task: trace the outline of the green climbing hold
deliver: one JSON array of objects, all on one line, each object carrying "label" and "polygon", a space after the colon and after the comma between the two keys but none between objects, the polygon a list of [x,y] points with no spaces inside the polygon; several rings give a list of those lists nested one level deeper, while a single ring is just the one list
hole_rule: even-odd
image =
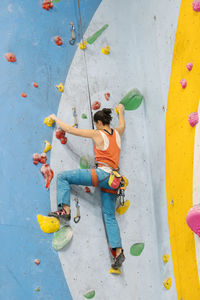
[{"label": "green climbing hold", "polygon": [[122,98],[123,99],[119,102],[124,105],[125,110],[135,110],[141,105],[143,98],[143,97],[139,90],[134,88],[134,89],[131,90]]},{"label": "green climbing hold", "polygon": [[61,1],[62,0],[53,0],[51,1],[53,4]]},{"label": "green climbing hold", "polygon": [[65,247],[71,240],[73,235],[73,231],[71,227],[68,225],[66,225],[64,226],[54,234],[52,241],[52,245],[54,249],[58,251],[59,250]]},{"label": "green climbing hold", "polygon": [[34,290],[38,292],[40,291],[40,287],[38,287]]},{"label": "green climbing hold", "polygon": [[134,256],[140,256],[144,248],[144,243],[135,243],[137,244],[133,244],[130,249],[130,254]]},{"label": "green climbing hold", "polygon": [[95,295],[95,290],[93,290],[88,292],[83,296],[88,299],[92,299]]},{"label": "green climbing hold", "polygon": [[83,113],[81,117],[83,118],[81,119],[87,119],[87,115]]},{"label": "green climbing hold", "polygon": [[90,164],[88,160],[85,156],[82,156],[80,159],[80,168],[83,169],[89,169],[90,168]]},{"label": "green climbing hold", "polygon": [[94,43],[99,36],[104,32],[102,31],[105,31],[109,25],[107,24],[106,23],[103,27],[91,36],[90,37],[89,36],[87,40],[88,44],[90,44]]}]

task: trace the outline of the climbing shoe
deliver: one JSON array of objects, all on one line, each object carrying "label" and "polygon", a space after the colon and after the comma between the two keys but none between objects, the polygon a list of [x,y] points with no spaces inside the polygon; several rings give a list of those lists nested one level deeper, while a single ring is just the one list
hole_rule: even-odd
[{"label": "climbing shoe", "polygon": [[125,257],[123,253],[123,249],[122,251],[119,256],[118,255],[115,259],[114,257],[114,262],[111,266],[112,268],[116,270],[120,268],[121,267],[123,262],[125,261]]},{"label": "climbing shoe", "polygon": [[63,209],[53,212],[51,212],[47,215],[50,217],[54,217],[62,219],[66,221],[70,221],[71,217],[71,214],[67,214],[67,212]]}]

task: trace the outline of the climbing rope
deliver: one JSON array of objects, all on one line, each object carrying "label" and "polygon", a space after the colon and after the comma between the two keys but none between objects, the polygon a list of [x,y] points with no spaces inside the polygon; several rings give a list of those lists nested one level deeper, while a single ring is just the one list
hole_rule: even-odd
[{"label": "climbing rope", "polygon": [[[89,82],[88,73],[86,58],[85,51],[84,54],[84,58],[86,74],[87,87],[88,93],[89,106],[91,118],[92,128],[93,130],[94,128],[93,116],[92,111],[91,98]],[[78,4],[79,14],[80,25],[80,29],[81,35],[82,43],[84,46],[83,32],[82,21],[80,8],[80,4],[79,0],[77,0]]]}]

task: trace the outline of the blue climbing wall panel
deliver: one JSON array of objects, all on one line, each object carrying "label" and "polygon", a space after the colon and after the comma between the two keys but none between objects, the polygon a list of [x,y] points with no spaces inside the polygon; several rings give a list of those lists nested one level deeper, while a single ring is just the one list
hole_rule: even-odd
[{"label": "blue climbing wall panel", "polygon": [[[52,140],[52,131],[43,124],[43,119],[51,113],[56,113],[61,95],[55,86],[64,81],[75,52],[80,36],[77,1],[65,0],[55,3],[53,9],[47,11],[42,8],[42,1],[13,0],[9,1],[3,0],[0,5],[1,35],[0,51],[1,55],[0,62],[1,77],[0,90],[0,109],[1,115],[0,138],[0,188],[1,192],[0,203],[0,237],[1,241],[0,254],[1,259],[0,270],[1,277],[0,288],[0,299],[5,300],[40,299],[72,299],[57,254],[51,246],[52,235],[47,235],[40,230],[36,217],[38,213],[47,214],[50,209],[49,193],[45,188],[44,178],[40,172],[40,166],[34,166],[32,162],[32,154],[36,152],[42,153],[44,146],[44,140]],[[101,0],[80,0],[84,31],[86,29]],[[69,22],[74,21],[76,30],[77,40],[74,46],[69,45],[68,41],[71,36]],[[13,52],[17,58],[17,62],[13,63],[7,62],[3,55],[8,52]],[[63,45],[59,47],[55,44],[54,38],[57,34],[63,38]],[[42,263],[38,266],[34,264],[34,258],[39,258]],[[33,82],[39,83],[39,88],[33,87]],[[22,98],[20,93],[27,93],[27,98]],[[40,286],[40,293],[34,290]]]}]

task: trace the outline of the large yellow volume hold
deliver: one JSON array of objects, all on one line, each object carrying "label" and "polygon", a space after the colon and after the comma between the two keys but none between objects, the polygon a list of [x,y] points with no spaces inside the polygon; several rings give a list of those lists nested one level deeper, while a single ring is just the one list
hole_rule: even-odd
[{"label": "large yellow volume hold", "polygon": [[37,219],[39,224],[42,231],[46,233],[52,233],[58,231],[60,227],[60,223],[59,219],[58,219],[54,217],[49,217],[41,215],[37,215]]}]

